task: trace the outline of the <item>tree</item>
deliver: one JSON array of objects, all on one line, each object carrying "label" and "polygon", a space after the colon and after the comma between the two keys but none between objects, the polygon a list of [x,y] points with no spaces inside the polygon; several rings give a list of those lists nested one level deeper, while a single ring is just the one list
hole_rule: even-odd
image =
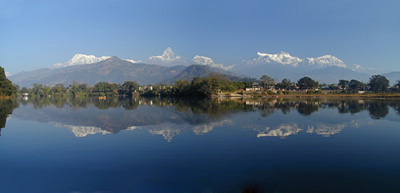
[{"label": "tree", "polygon": [[290,87],[292,83],[290,80],[285,78],[285,79],[282,80],[280,84],[279,82],[277,85],[278,88],[288,90]]},{"label": "tree", "polygon": [[5,74],[4,68],[0,67],[0,96],[10,96],[14,94],[16,89],[15,87],[10,80],[8,80]]},{"label": "tree", "polygon": [[30,92],[29,91],[26,87],[22,87],[20,91],[22,94]]},{"label": "tree", "polygon": [[353,79],[348,83],[350,89],[353,90],[361,90],[365,88],[365,84],[357,80]]},{"label": "tree", "polygon": [[92,92],[98,92],[102,94],[118,94],[118,84],[114,83],[103,82],[100,82],[96,83],[92,90]]},{"label": "tree", "polygon": [[298,86],[299,84],[300,89],[310,89],[318,87],[318,82],[317,82],[312,79],[308,77],[305,77],[301,78],[298,82]]},{"label": "tree", "polygon": [[400,89],[400,80],[397,80],[397,82],[394,86],[395,88]]},{"label": "tree", "polygon": [[388,89],[389,85],[389,81],[385,76],[379,75],[372,75],[369,82],[370,89],[374,91],[384,91]]},{"label": "tree", "polygon": [[263,75],[260,79],[260,81],[259,81],[262,87],[265,88],[267,85],[267,88],[270,88],[274,86],[275,84],[274,79],[266,75]]},{"label": "tree", "polygon": [[206,96],[211,96],[218,93],[218,91],[220,91],[223,86],[223,81],[219,78],[215,76],[211,76],[203,79],[203,83],[201,87],[201,93],[202,93]]},{"label": "tree", "polygon": [[172,92],[173,94],[179,96],[183,96],[188,94],[188,91],[190,83],[188,80],[179,80],[175,82],[173,87]]},{"label": "tree", "polygon": [[[65,94],[67,90],[64,86],[63,84],[56,84],[55,86],[51,88],[50,93],[53,95],[61,95]],[[46,95],[47,93],[42,92],[42,94]],[[42,90],[43,92],[43,87]]]},{"label": "tree", "polygon": [[14,95],[18,94],[18,93],[20,89],[19,85],[13,84],[14,90],[13,88],[13,93]]},{"label": "tree", "polygon": [[349,86],[349,81],[347,80],[339,80],[339,83],[338,84],[343,91],[345,88],[347,88],[348,84]]},{"label": "tree", "polygon": [[33,95],[44,97],[42,96],[48,96],[51,92],[52,91],[49,86],[45,86],[41,84],[34,83],[33,85],[33,89],[32,87],[31,91]]},{"label": "tree", "polygon": [[337,90],[340,88],[335,84],[329,84],[328,86],[330,90]]},{"label": "tree", "polygon": [[120,94],[124,94],[130,96],[132,96],[134,92],[136,92],[139,88],[139,84],[137,82],[131,81],[127,81],[121,86],[120,90]]}]

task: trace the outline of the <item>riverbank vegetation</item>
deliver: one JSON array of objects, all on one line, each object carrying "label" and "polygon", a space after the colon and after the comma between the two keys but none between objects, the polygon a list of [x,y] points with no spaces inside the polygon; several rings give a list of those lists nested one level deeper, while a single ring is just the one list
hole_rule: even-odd
[{"label": "riverbank vegetation", "polygon": [[13,95],[17,92],[18,88],[14,85],[12,83],[10,80],[8,80],[5,74],[4,68],[0,67],[0,98],[5,98],[9,97]]},{"label": "riverbank vegetation", "polygon": [[387,96],[400,97],[400,81],[397,81],[394,85],[390,86],[388,81],[385,76],[377,75],[372,76],[367,84],[354,79],[352,80],[339,80],[337,84],[330,84],[320,83],[308,77],[304,77],[295,82],[285,79],[277,83],[270,77],[266,75],[262,76],[259,81],[250,82],[244,81],[231,81],[224,77],[216,74],[205,78],[196,77],[191,80],[179,80],[171,85],[164,84],[148,85],[140,85],[136,82],[132,81],[127,81],[122,84],[104,82],[100,82],[92,86],[86,84],[74,83],[66,87],[62,84],[57,84],[52,87],[40,84],[35,84],[30,88],[23,87],[18,91],[19,95],[25,96],[38,96],[42,97],[61,96],[70,96],[74,97],[87,96],[100,96],[104,97],[111,96],[163,96],[196,97],[239,97],[254,96],[258,97],[269,96],[314,96],[318,95],[331,96]]}]

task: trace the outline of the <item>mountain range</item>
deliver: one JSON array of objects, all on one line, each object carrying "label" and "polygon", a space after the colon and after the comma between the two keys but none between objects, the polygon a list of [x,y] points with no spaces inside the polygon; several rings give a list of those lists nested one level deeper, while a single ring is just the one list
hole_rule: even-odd
[{"label": "mountain range", "polygon": [[296,81],[303,77],[308,76],[320,82],[331,83],[336,83],[341,79],[349,80],[354,79],[362,81],[367,81],[370,76],[369,69],[366,69],[359,65],[354,65],[350,67],[337,57],[330,55],[326,55],[314,58],[307,58],[303,59],[295,56],[291,56],[288,52],[282,52],[275,54],[271,54],[258,52],[256,57],[251,60],[246,60],[241,64],[236,66],[231,70],[234,72],[241,73],[241,74],[258,78],[265,74],[270,76],[276,80],[280,80],[287,78],[293,81]]},{"label": "mountain range", "polygon": [[[286,52],[282,52],[273,54],[258,52],[256,56],[252,59],[242,61],[240,64],[227,66],[214,62],[210,57],[195,55],[192,60],[187,59],[174,53],[169,46],[162,55],[156,56],[151,56],[144,60],[123,59],[113,56],[105,56],[97,57],[93,55],[76,54],[69,61],[54,64],[53,67],[18,73],[9,77],[14,83],[22,87],[30,87],[33,83],[37,83],[52,86],[59,83],[68,85],[74,82],[94,85],[95,83],[104,81],[118,83],[122,83],[128,80],[136,81],[142,85],[162,83],[167,83],[171,84],[177,80],[186,79],[190,80],[195,77],[205,77],[215,73],[222,74],[232,80],[242,80],[247,77],[257,79],[264,75],[271,76],[277,82],[285,78],[287,78],[295,82],[304,76],[308,76],[322,83],[336,83],[341,79],[349,80],[354,79],[367,82],[372,73],[372,69],[365,68],[360,65],[356,64],[350,66],[345,64],[341,59],[331,55],[326,55],[314,58],[313,57],[301,58],[293,56]],[[390,84],[394,84],[397,79],[400,79],[399,72],[387,73],[390,78]]]},{"label": "mountain range", "polygon": [[34,83],[53,86],[56,84],[60,84],[68,85],[74,82],[81,83],[86,83],[90,85],[94,85],[98,82],[104,82],[102,81],[117,83],[122,83],[128,80],[133,80],[144,85],[161,82],[167,79],[171,79],[177,75],[187,67],[180,65],[171,67],[167,67],[158,65],[151,65],[140,63],[134,63],[114,57],[110,57],[110,58],[96,63],[81,65],[75,65],[59,68],[50,69],[50,68],[35,70],[37,71],[23,72],[11,76],[10,78],[14,83],[22,87],[30,87]]}]

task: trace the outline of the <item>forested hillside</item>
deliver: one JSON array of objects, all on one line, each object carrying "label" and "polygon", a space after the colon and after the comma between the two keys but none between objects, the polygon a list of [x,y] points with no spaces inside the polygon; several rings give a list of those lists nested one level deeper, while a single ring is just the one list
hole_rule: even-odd
[{"label": "forested hillside", "polygon": [[0,96],[11,96],[14,92],[15,88],[11,81],[7,79],[7,78],[5,74],[4,68],[0,67]]}]

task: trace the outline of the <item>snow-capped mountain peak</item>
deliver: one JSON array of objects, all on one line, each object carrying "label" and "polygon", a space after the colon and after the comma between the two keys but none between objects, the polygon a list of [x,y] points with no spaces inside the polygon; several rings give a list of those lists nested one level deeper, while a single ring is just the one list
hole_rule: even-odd
[{"label": "snow-capped mountain peak", "polygon": [[275,63],[284,65],[289,66],[297,67],[300,65],[299,64],[303,65],[305,64],[309,66],[307,67],[318,68],[323,68],[332,66],[344,68],[349,68],[344,62],[335,56],[329,55],[324,55],[316,58],[310,57],[303,59],[300,58],[295,56],[291,56],[289,53],[282,51],[280,53],[274,54],[265,53],[259,52],[257,53],[257,57],[253,58],[253,60],[247,61],[247,63],[252,64],[264,64]]},{"label": "snow-capped mountain peak", "polygon": [[209,57],[196,55],[193,59],[192,61],[196,64],[209,65],[215,64],[214,63],[214,61]]},{"label": "snow-capped mountain peak", "polygon": [[174,53],[171,47],[168,47],[163,53],[162,55],[151,56],[146,60],[143,61],[143,62],[151,64],[163,65],[164,66],[182,65],[186,65],[190,64],[190,61]]},{"label": "snow-capped mountain peak", "polygon": [[132,59],[123,59],[123,60],[133,63],[138,63],[140,61],[136,61]]},{"label": "snow-capped mountain peak", "polygon": [[155,60],[168,61],[166,62],[180,60],[183,58],[180,56],[176,55],[173,51],[171,47],[168,47],[163,53],[161,56],[151,56],[150,55],[149,60]]},{"label": "snow-capped mountain peak", "polygon": [[334,56],[330,55],[325,55],[320,57],[314,58],[307,58],[308,64],[312,65],[316,65],[319,68],[323,68],[331,66],[334,66],[344,68],[348,68],[346,64],[344,64],[344,62],[338,58]]},{"label": "snow-capped mountain peak", "polygon": [[259,52],[257,54],[258,57],[254,58],[253,61],[253,62],[257,64],[268,63],[278,63],[284,65],[298,66],[299,62],[300,63],[304,61],[300,58],[293,56],[292,57],[289,53],[282,51],[279,53],[275,54],[271,54]]},{"label": "snow-capped mountain peak", "polygon": [[75,54],[71,59],[65,62],[59,63],[54,64],[54,67],[59,68],[72,66],[86,64],[90,64],[95,63],[111,58],[110,56],[105,56],[97,57],[93,55],[79,54]]},{"label": "snow-capped mountain peak", "polygon": [[219,64],[215,63],[214,62],[210,57],[196,55],[192,60],[194,64],[207,65],[217,68],[220,68],[226,70],[231,70],[233,67],[233,65],[229,66],[224,66],[223,64]]}]

